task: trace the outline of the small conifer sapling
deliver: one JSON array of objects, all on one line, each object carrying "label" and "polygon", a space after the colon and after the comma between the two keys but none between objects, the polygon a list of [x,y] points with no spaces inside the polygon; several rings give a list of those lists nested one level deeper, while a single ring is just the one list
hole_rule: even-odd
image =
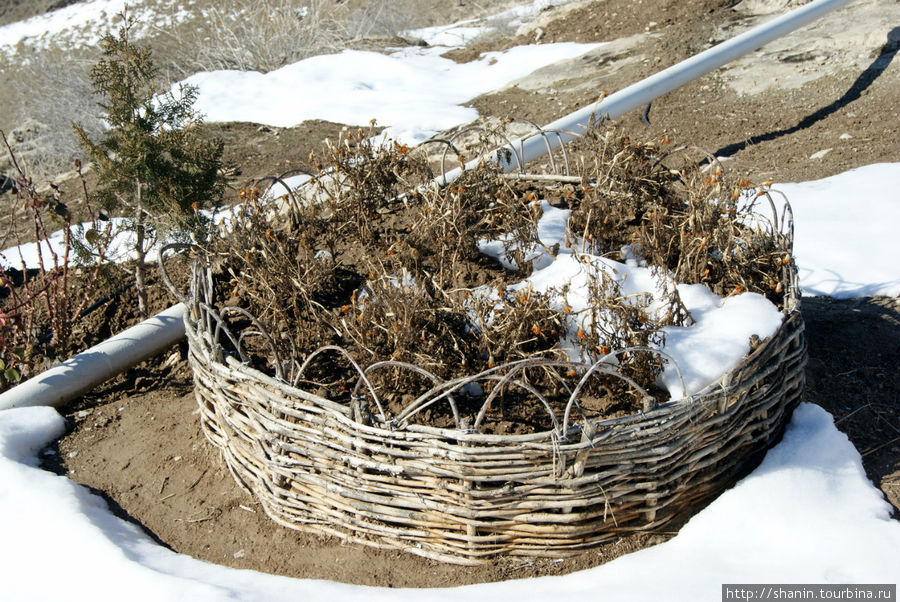
[{"label": "small conifer sapling", "polygon": [[146,256],[155,241],[162,236],[206,238],[211,223],[199,210],[218,204],[226,184],[221,172],[223,144],[220,140],[206,140],[199,135],[198,129],[201,119],[193,106],[197,97],[196,87],[182,86],[178,93],[158,94],[156,69],[149,49],[134,43],[131,36],[135,21],[123,13],[123,23],[117,36],[106,34],[101,41],[102,56],[91,71],[92,86],[100,101],[109,129],[101,142],[93,142],[81,125],[74,124],[75,132],[95,166],[98,184],[94,196],[98,205],[110,213],[114,211],[134,216],[121,227],[133,231],[132,247],[135,257],[134,279],[141,317],[147,314],[147,293],[145,284]]}]

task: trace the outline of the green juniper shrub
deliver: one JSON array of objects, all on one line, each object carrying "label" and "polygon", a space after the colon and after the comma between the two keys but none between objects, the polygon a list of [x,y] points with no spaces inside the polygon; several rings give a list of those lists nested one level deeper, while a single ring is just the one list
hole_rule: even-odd
[{"label": "green juniper shrub", "polygon": [[134,274],[141,316],[147,313],[147,298],[144,282],[146,254],[154,242],[163,236],[198,240],[207,237],[211,224],[199,210],[218,203],[226,185],[221,171],[223,146],[222,141],[202,139],[197,132],[201,119],[193,106],[197,97],[196,87],[184,86],[176,93],[157,94],[157,73],[150,50],[134,43],[130,36],[135,21],[123,13],[123,24],[117,35],[107,34],[101,41],[102,56],[90,73],[94,92],[104,99],[99,103],[110,128],[102,142],[93,142],[81,125],[74,125],[75,131],[97,170],[98,185],[94,195],[99,205],[109,212],[127,212],[134,219],[121,227],[134,232],[133,246],[136,262]]}]

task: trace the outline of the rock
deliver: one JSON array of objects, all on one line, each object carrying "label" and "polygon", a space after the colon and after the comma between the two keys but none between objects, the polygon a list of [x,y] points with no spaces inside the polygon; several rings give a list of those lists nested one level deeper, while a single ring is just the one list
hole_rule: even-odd
[{"label": "rock", "polygon": [[10,191],[14,192],[16,191],[15,180],[12,178],[5,175],[0,174],[0,194]]}]

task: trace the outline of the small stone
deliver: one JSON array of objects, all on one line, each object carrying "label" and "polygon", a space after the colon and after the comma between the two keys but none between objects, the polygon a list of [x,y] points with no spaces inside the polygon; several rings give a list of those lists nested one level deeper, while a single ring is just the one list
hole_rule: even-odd
[{"label": "small stone", "polygon": [[79,418],[84,418],[90,415],[91,413],[90,411],[86,410],[81,410],[76,413],[76,417]]},{"label": "small stone", "polygon": [[68,453],[68,457],[71,458],[75,458],[78,454],[78,452],[77,451],[73,451]]},{"label": "small stone", "polygon": [[816,153],[811,154],[809,158],[812,160],[820,159],[824,157],[826,155],[833,150],[832,148],[828,148],[816,152]]},{"label": "small stone", "polygon": [[244,558],[245,557],[245,553],[244,549],[240,549],[232,555],[236,559]]},{"label": "small stone", "polygon": [[844,133],[839,136],[839,139],[844,140],[848,140],[853,138],[854,137],[850,134],[848,133]]},{"label": "small stone", "polygon": [[756,349],[759,346],[760,342],[760,337],[756,334],[752,334],[749,339],[749,346],[751,350],[751,351]]}]

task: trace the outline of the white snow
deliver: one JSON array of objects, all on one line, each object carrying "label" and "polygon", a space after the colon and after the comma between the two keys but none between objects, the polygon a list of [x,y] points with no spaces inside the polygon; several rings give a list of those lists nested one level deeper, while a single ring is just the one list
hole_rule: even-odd
[{"label": "white snow", "polygon": [[198,87],[196,107],[208,121],[247,121],[286,128],[311,119],[320,119],[352,125],[368,125],[372,119],[389,128],[385,135],[405,144],[418,143],[441,131],[478,118],[477,111],[461,104],[483,93],[494,90],[543,66],[584,54],[601,44],[558,43],[539,46],[519,46],[504,51],[484,53],[479,60],[461,65],[440,55],[447,48],[405,48],[389,54],[350,50],[335,54],[312,57],[267,73],[228,70],[198,73],[175,85],[188,84]]},{"label": "white snow", "polygon": [[[86,25],[95,23],[104,16],[120,14],[127,4],[126,0],[95,0],[88,2],[78,3],[41,15],[0,27],[0,46],[14,46],[21,42],[28,42],[35,43],[43,39],[58,39],[60,34],[70,28],[80,28]],[[101,34],[97,33],[92,37],[86,39],[86,43],[97,43]]]},{"label": "white snow", "polygon": [[[186,10],[173,8],[173,2],[138,2],[126,0],[89,0],[69,5],[51,12],[0,27],[0,52],[9,56],[16,54],[19,46],[31,50],[44,49],[51,43],[71,48],[95,45],[107,31],[116,31],[121,22],[120,17],[126,6],[130,15],[138,20],[136,31],[138,36],[145,27],[168,28],[187,17]],[[21,58],[27,61],[27,54]]]},{"label": "white snow", "polygon": [[[39,268],[42,259],[44,268],[49,270],[64,263],[65,242],[63,230],[51,233],[47,239],[41,242],[39,250],[37,242],[30,242],[0,251],[0,266],[10,266],[20,269],[23,264],[28,268]],[[105,255],[105,262],[122,263],[135,258],[134,246],[136,242],[136,233],[128,227],[133,222],[132,218],[113,217],[109,219],[113,235]],[[158,258],[158,252],[162,245],[156,238],[156,242],[149,247],[145,257],[146,262],[155,262]],[[229,221],[232,214],[230,208],[225,208],[218,213],[202,212],[213,217],[216,222],[222,220]],[[80,224],[73,224],[72,235],[77,236],[79,232],[87,232],[95,225],[91,222],[84,222]],[[70,257],[70,262],[77,260],[73,251]],[[106,222],[98,222],[101,229],[106,227]],[[87,244],[82,236],[81,243]]]},{"label": "white snow", "polygon": [[402,34],[413,39],[421,40],[430,46],[456,47],[465,45],[479,36],[493,31],[491,27],[477,26],[471,26],[476,20],[466,20],[453,24],[436,26],[406,31]]},{"label": "white snow", "polygon": [[[687,395],[695,394],[718,380],[724,372],[736,366],[749,351],[749,339],[754,334],[762,340],[775,333],[782,321],[782,316],[775,306],[764,297],[756,293],[745,293],[722,300],[712,294],[688,295],[684,294],[686,287],[705,288],[700,285],[679,285],[679,292],[686,307],[690,312],[696,323],[689,327],[668,326],[663,328],[666,338],[664,349],[677,363],[684,381]],[[667,366],[661,378],[665,386],[674,398],[678,398],[680,391],[679,376],[671,366]]]},{"label": "white snow", "polygon": [[[179,555],[161,547],[134,526],[115,517],[101,499],[70,480],[36,468],[39,450],[64,432],[63,418],[49,407],[0,411],[0,568],[0,597],[4,600],[329,600],[491,600],[719,600],[721,583],[895,583],[900,581],[900,523],[890,520],[890,506],[865,476],[858,453],[821,408],[803,403],[795,413],[783,441],[770,451],[760,467],[690,520],[672,541],[572,575],[432,590],[396,590],[281,577],[226,568]],[[267,74],[230,72],[200,73],[187,80],[200,87],[199,107],[210,120],[252,121],[280,126],[316,118],[363,126],[373,118],[390,127],[389,135],[407,143],[421,141],[437,131],[474,119],[478,114],[460,104],[545,65],[589,51],[593,45],[549,44],[492,53],[464,66],[439,57],[440,49],[405,49],[389,55],[352,51],[302,61]],[[893,232],[900,220],[900,200],[894,184],[900,180],[900,163],[866,166],[820,181],[776,185],[793,203],[796,226],[796,252],[804,293],[843,297],[900,293],[900,239]],[[698,323],[690,328],[668,328],[666,350],[678,356],[689,393],[709,384],[746,352],[750,335],[766,336],[777,327],[781,317],[763,297],[746,294],[720,299],[701,286],[681,286],[678,291]],[[89,44],[96,20],[121,11],[119,0],[92,0],[0,29],[0,52],[20,42],[37,45],[56,31]],[[585,266],[569,251],[554,258],[534,248],[538,269],[524,286],[547,287],[582,278]],[[658,279],[644,267],[588,258],[598,269],[615,270],[625,293],[654,289]],[[466,22],[418,32],[431,43],[460,44],[479,33]],[[561,240],[567,214],[546,205],[540,228],[541,241],[548,247]],[[548,1],[537,0],[506,15],[511,20],[533,18]],[[18,249],[6,249],[0,258],[4,265],[20,266]],[[27,266],[37,266],[35,246],[21,249]],[[668,371],[663,379],[670,389],[680,387]]]},{"label": "white snow", "polygon": [[[41,242],[40,246],[34,241],[0,251],[0,265],[11,266],[21,269],[23,264],[28,268],[38,268],[41,264],[41,257],[45,269],[52,269],[57,266],[64,265],[63,256],[65,252],[65,242],[63,230],[58,230],[49,235],[47,240]],[[129,218],[110,218],[113,231],[123,230],[114,237],[107,251],[106,258],[114,262],[125,262],[135,257],[132,249],[136,239],[134,232],[122,228],[132,220]],[[79,227],[85,232],[91,229],[95,224],[89,222],[73,225],[72,232],[73,236],[77,235]],[[158,245],[153,247],[147,257],[147,261],[155,261],[157,257]],[[76,260],[73,251],[70,261]]]},{"label": "white snow", "polygon": [[[663,348],[676,364],[667,361],[660,382],[675,400],[694,394],[717,381],[750,351],[750,335],[757,335],[762,340],[774,333],[782,322],[782,315],[770,301],[757,293],[746,293],[723,299],[701,285],[677,285],[683,303],[695,322],[689,325],[664,327],[665,341]],[[534,258],[535,271],[526,280],[508,288],[514,290],[526,288],[541,293],[553,292],[557,296],[565,285],[570,290],[565,298],[553,299],[556,307],[570,306],[573,315],[582,315],[572,323],[563,346],[572,361],[581,360],[575,338],[580,327],[587,331],[589,325],[586,311],[590,303],[588,288],[590,273],[597,275],[601,272],[619,285],[621,296],[636,300],[645,292],[653,296],[647,306],[648,313],[657,316],[670,292],[671,281],[659,277],[659,270],[640,266],[634,261],[625,264],[587,253],[573,252],[577,245],[569,249],[561,246],[555,259],[544,249],[526,253],[526,259]],[[553,208],[543,201],[545,214],[539,223],[539,233],[542,243],[548,247],[563,240],[567,212]],[[500,242],[490,241],[479,245],[482,251],[497,258],[509,267]]]},{"label": "white snow", "polygon": [[884,163],[860,167],[828,178],[810,182],[777,184],[773,187],[786,195],[793,209],[796,226],[795,254],[800,272],[801,287],[805,295],[821,295],[845,298],[878,295],[900,296],[900,238],[895,227],[900,223],[900,163]]},{"label": "white snow", "polygon": [[102,499],[68,479],[36,468],[39,449],[63,433],[64,421],[53,409],[40,407],[0,411],[0,531],[5,535],[0,551],[3,599],[11,602],[43,600],[96,601],[118,600],[267,601],[460,600],[496,602],[557,599],[650,600],[719,600],[721,583],[896,583],[900,577],[896,553],[900,546],[900,523],[889,519],[890,507],[865,476],[858,453],[822,408],[804,403],[797,409],[782,442],[770,451],[759,468],[691,519],[670,542],[619,558],[603,566],[562,576],[443,589],[407,590],[356,586],[316,580],[294,579],[222,567],[177,554],[158,545],[136,527],[113,516]]}]

